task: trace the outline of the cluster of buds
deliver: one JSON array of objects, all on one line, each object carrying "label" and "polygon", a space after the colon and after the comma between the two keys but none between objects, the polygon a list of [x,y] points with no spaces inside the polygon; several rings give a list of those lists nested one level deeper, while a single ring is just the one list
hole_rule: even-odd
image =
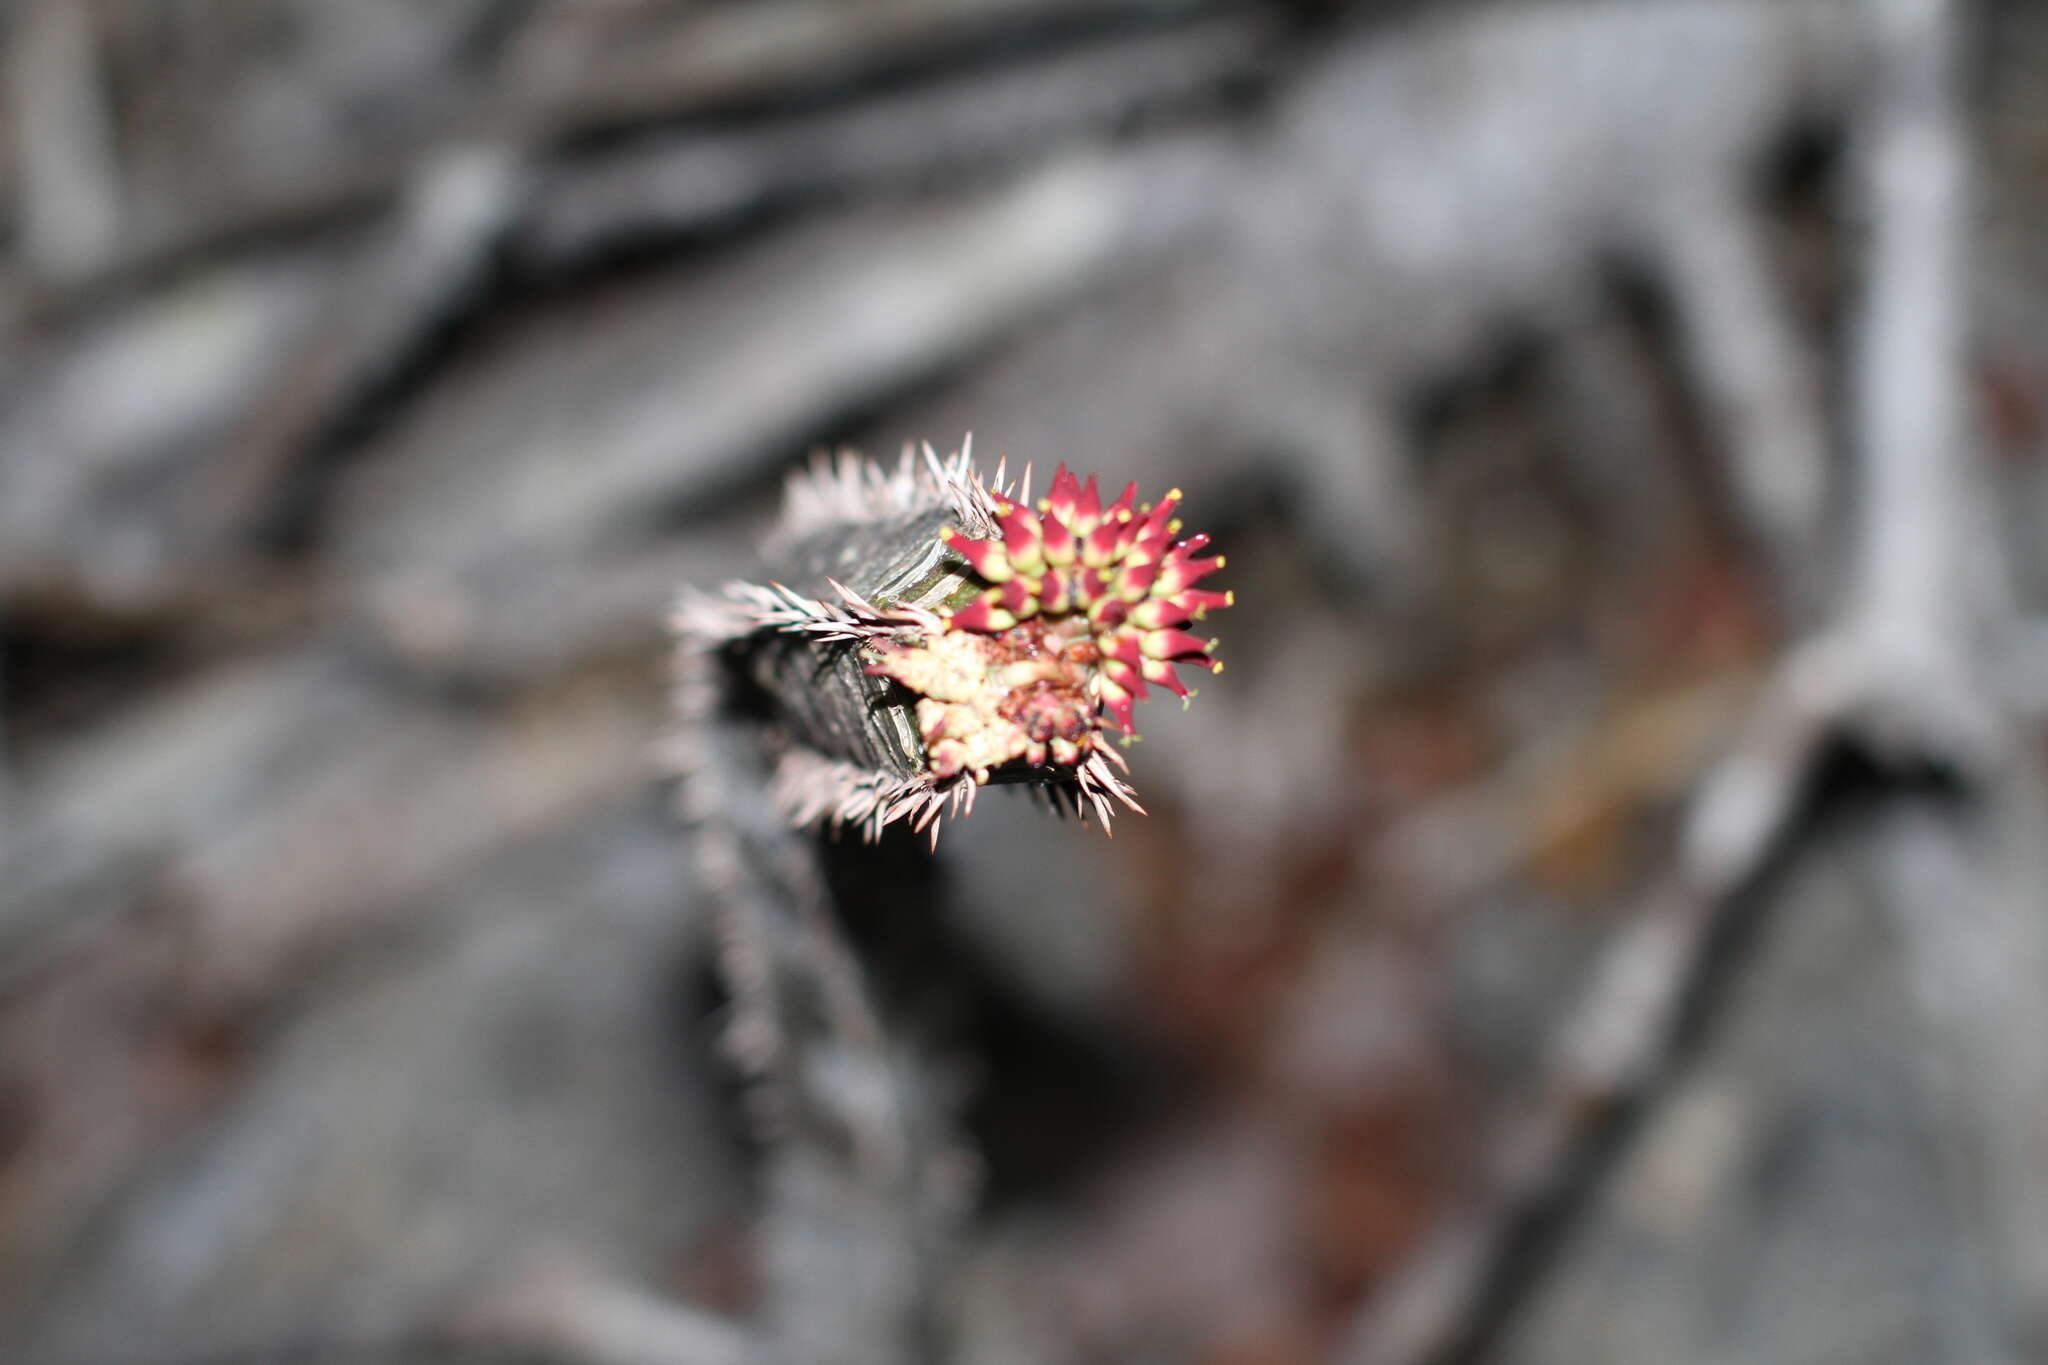
[{"label": "cluster of buds", "polygon": [[1183,628],[1234,602],[1233,593],[1201,590],[1194,585],[1225,564],[1223,557],[1196,558],[1210,541],[1205,534],[1176,540],[1183,526],[1173,515],[1181,496],[1176,489],[1156,504],[1137,504],[1135,483],[1105,507],[1093,476],[1084,484],[1061,465],[1045,498],[995,496],[993,535],[975,538],[948,527],[940,538],[986,586],[969,603],[938,615],[940,628],[910,639],[874,639],[865,650],[869,673],[892,678],[920,696],[915,712],[933,777],[948,779],[965,773],[981,784],[1004,762],[1079,768],[1096,752],[1117,759],[1101,727],[1103,711],[1127,741],[1135,737],[1131,708],[1156,685],[1185,699],[1192,694],[1175,669],[1222,670],[1211,654],[1215,646]]}]

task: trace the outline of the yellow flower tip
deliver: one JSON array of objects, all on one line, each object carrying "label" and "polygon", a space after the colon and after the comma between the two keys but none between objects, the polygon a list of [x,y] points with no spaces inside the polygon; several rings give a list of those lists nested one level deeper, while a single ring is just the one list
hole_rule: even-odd
[{"label": "yellow flower tip", "polygon": [[939,538],[942,542],[949,543],[958,537],[959,533],[955,528],[949,525],[941,528],[938,534]]},{"label": "yellow flower tip", "polygon": [[1214,674],[1221,674],[1224,670],[1224,666],[1223,662],[1219,660],[1214,662],[1210,671]]},{"label": "yellow flower tip", "polygon": [[1226,590],[1225,594],[1225,606],[1230,607],[1235,605],[1235,595],[1234,590]]},{"label": "yellow flower tip", "polygon": [[1052,508],[1052,504],[1050,498],[1046,497],[1040,497],[1036,503],[1036,509],[1040,515],[1050,514]]},{"label": "yellow flower tip", "polygon": [[1165,496],[1165,501],[1179,501],[1184,499],[1184,493],[1182,489],[1178,487],[1173,487]]},{"label": "yellow flower tip", "polygon": [[1184,524],[1182,520],[1178,518],[1173,518],[1167,524],[1166,529],[1168,536],[1177,536],[1183,528]]},{"label": "yellow flower tip", "polygon": [[1225,556],[1221,555],[1216,555],[1213,561],[1215,569],[1221,569],[1227,566],[1227,560]]},{"label": "yellow flower tip", "polygon": [[1134,514],[1129,508],[1124,509],[1120,509],[1118,513],[1118,521],[1121,523],[1128,523],[1134,519]]}]

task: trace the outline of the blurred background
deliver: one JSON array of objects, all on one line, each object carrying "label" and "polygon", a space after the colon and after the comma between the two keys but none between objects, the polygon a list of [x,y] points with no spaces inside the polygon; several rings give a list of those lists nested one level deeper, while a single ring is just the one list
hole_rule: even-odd
[{"label": "blurred background", "polygon": [[916,844],[849,856],[840,897],[980,1192],[912,1286],[927,1315],[913,1340],[834,1335],[833,1359],[1028,1362],[2018,1362],[2048,1351],[2048,805],[2040,798],[2048,581],[2048,6],[1923,0],[1559,0],[1431,5],[1339,0],[14,0],[0,25],[0,1358],[57,1365],[514,1358],[608,1365],[785,1360],[773,1325],[831,1297],[832,1258],[764,1257],[791,1240],[716,1037],[725,1011],[691,856],[657,763],[673,592],[749,574],[785,475],[818,448],[957,447],[1187,491],[1188,525],[1214,533],[1240,606],[1216,620],[1228,668],[1190,708],[1143,707],[1134,781],[1150,810],[1102,836],[1000,796],[946,832],[931,895],[895,896]]}]

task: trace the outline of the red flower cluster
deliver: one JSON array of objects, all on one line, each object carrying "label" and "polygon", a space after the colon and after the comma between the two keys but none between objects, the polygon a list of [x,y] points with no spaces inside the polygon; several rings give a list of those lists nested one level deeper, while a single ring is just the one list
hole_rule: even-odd
[{"label": "red flower cluster", "polygon": [[1075,765],[1104,744],[1097,711],[1105,707],[1119,730],[1132,734],[1131,708],[1156,684],[1184,698],[1191,695],[1175,668],[1222,669],[1210,654],[1215,645],[1182,629],[1214,609],[1233,605],[1234,594],[1197,589],[1194,584],[1225,564],[1224,558],[1196,559],[1210,539],[1203,534],[1176,541],[1182,524],[1172,516],[1181,496],[1176,489],[1157,504],[1135,505],[1135,483],[1105,508],[1093,476],[1084,485],[1061,465],[1046,496],[1029,506],[999,495],[995,500],[997,538],[973,539],[949,528],[941,537],[989,586],[971,603],[946,616],[938,637],[871,650],[871,671],[895,678],[923,696],[917,714],[934,774],[944,778],[964,770],[985,782],[990,766],[1013,759]]}]

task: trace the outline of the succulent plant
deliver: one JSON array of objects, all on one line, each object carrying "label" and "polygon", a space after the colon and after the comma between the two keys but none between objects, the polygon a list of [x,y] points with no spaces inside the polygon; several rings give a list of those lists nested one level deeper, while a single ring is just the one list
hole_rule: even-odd
[{"label": "succulent plant", "polygon": [[969,448],[943,461],[926,446],[889,470],[846,452],[792,478],[769,556],[785,571],[768,584],[728,583],[718,596],[687,595],[676,616],[686,663],[720,660],[728,683],[725,704],[758,716],[775,759],[772,793],[792,824],[857,825],[871,838],[896,819],[933,829],[945,811],[966,812],[983,784],[1026,783],[1109,825],[1114,801],[1140,811],[1119,746],[1134,738],[1132,707],[1156,686],[1188,699],[1180,669],[1220,670],[1214,644],[1185,629],[1235,597],[1195,586],[1225,562],[1200,556],[1208,536],[1180,537],[1177,489],[1155,504],[1138,502],[1135,483],[1105,505],[1094,477],[1082,481],[1061,465],[1044,497],[1032,500],[1029,469],[1013,486],[1001,464],[990,481],[975,472]]}]

